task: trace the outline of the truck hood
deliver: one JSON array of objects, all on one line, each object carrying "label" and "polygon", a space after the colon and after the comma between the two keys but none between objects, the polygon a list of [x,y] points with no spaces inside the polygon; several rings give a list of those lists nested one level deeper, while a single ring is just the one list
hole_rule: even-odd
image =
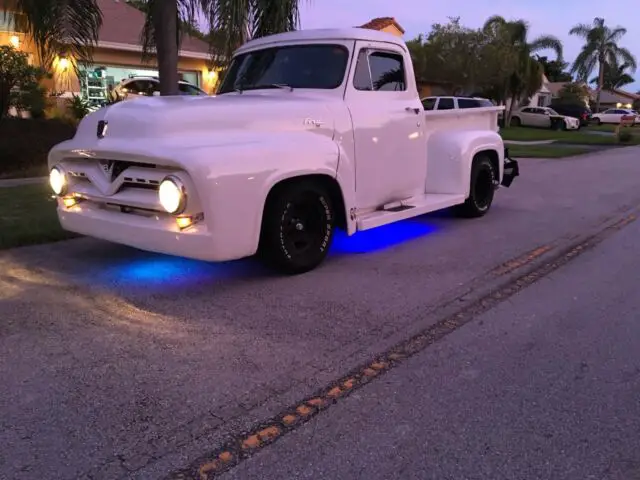
[{"label": "truck hood", "polygon": [[314,98],[291,92],[282,92],[282,95],[266,95],[247,93],[232,94],[215,97],[194,96],[146,97],[123,101],[100,110],[86,117],[79,126],[77,136],[82,139],[96,139],[100,120],[108,122],[105,138],[121,139],[162,138],[177,136],[195,136],[203,134],[214,135],[218,132],[233,130],[241,130],[245,132],[308,130],[333,137],[334,120],[326,98]]}]

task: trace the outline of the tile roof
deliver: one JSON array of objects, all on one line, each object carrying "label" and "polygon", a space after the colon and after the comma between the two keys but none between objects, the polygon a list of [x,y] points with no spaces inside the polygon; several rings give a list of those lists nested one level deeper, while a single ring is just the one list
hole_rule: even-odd
[{"label": "tile roof", "polygon": [[404,35],[405,31],[396,20],[392,17],[378,17],[380,18],[375,18],[368,22],[360,26],[360,28],[365,28],[375,30],[382,30],[390,26],[394,26]]},{"label": "tile roof", "polygon": [[[103,24],[99,34],[99,42],[106,42],[140,46],[140,35],[144,24],[145,18],[144,13],[132,6],[125,0],[98,0],[98,4],[103,14]],[[207,43],[199,39],[190,36],[184,35],[180,49],[184,51],[203,53],[209,53],[209,47]]]}]

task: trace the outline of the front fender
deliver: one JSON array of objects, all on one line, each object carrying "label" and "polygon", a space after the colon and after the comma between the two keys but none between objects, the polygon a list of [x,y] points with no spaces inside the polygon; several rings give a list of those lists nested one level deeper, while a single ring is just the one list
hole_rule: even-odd
[{"label": "front fender", "polygon": [[189,149],[186,154],[190,157],[182,162],[195,184],[202,203],[208,228],[213,232],[216,243],[223,244],[226,251],[234,251],[230,256],[237,258],[253,255],[257,250],[265,201],[271,188],[282,180],[298,176],[320,174],[336,178],[339,159],[339,148],[331,138],[308,132],[289,132],[277,133],[271,132],[264,135],[248,135],[245,142],[234,142],[209,148]]},{"label": "front fender", "polygon": [[464,194],[467,198],[470,191],[470,177],[471,167],[474,157],[481,152],[488,152],[497,163],[499,175],[498,181],[501,181],[504,169],[504,148],[502,139],[498,133],[488,130],[455,130],[451,131],[437,131],[430,136],[427,143],[428,157],[426,193]]}]

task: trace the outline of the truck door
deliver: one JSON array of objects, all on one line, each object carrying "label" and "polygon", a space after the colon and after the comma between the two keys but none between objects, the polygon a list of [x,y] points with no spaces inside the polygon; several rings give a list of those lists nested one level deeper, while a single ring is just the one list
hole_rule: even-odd
[{"label": "truck door", "polygon": [[351,68],[345,99],[351,114],[354,130],[356,182],[356,203],[358,208],[379,207],[388,203],[424,193],[427,163],[426,146],[423,130],[425,118],[424,110],[414,87],[412,65],[405,65],[406,53],[397,45],[363,42],[356,42],[356,62]]}]

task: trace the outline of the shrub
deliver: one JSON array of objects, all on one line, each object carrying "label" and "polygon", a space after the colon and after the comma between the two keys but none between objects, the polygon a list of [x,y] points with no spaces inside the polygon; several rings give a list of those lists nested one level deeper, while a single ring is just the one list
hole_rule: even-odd
[{"label": "shrub", "polygon": [[75,127],[63,121],[55,119],[37,119],[5,118],[0,120],[0,177],[47,175],[47,156],[50,149],[56,144],[73,137],[75,133]]},{"label": "shrub", "polygon": [[618,142],[623,143],[627,143],[631,141],[633,137],[632,133],[628,130],[626,129],[622,129],[617,133],[617,138]]},{"label": "shrub", "polygon": [[68,106],[70,111],[74,118],[78,121],[85,117],[90,111],[90,105],[88,101],[74,94],[73,94],[72,98],[68,99]]},{"label": "shrub", "polygon": [[[0,118],[5,117],[11,105],[28,110],[33,109],[34,114],[43,116],[46,104],[42,99],[46,98],[39,86],[40,80],[45,77],[45,72],[39,68],[29,65],[27,54],[21,52],[10,46],[0,46]],[[26,100],[31,100],[32,105],[27,105]]]}]

